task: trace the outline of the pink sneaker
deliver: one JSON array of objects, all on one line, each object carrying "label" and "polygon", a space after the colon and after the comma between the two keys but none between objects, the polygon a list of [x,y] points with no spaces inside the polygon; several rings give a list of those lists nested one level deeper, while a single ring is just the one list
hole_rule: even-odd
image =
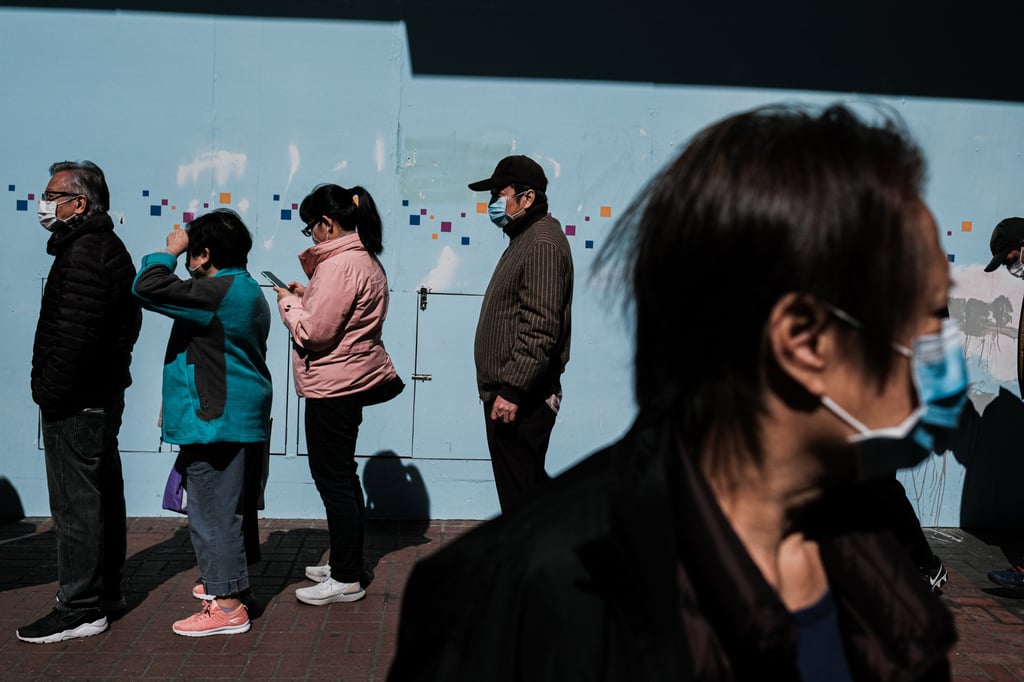
[{"label": "pink sneaker", "polygon": [[174,623],[172,629],[174,633],[185,636],[194,637],[201,637],[219,634],[240,634],[248,631],[251,626],[246,607],[244,603],[230,613],[225,613],[214,599],[209,601],[204,601],[202,610],[198,613]]},{"label": "pink sneaker", "polygon": [[203,582],[196,582],[193,587],[192,594],[195,598],[208,601],[216,598],[212,595],[208,595],[205,591],[205,588]]}]

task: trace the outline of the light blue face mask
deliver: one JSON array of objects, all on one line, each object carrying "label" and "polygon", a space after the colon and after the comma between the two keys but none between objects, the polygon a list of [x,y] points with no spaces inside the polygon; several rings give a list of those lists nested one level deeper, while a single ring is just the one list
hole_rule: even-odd
[{"label": "light blue face mask", "polygon": [[[968,386],[966,362],[959,329],[950,318],[943,320],[940,333],[923,335],[915,339],[912,349],[893,343],[894,350],[910,359],[913,380],[918,396],[919,406],[898,425],[879,429],[871,429],[858,420],[827,396],[822,397],[821,404],[858,432],[849,438],[864,455],[884,441],[888,442],[880,451],[892,454],[888,464],[871,463],[868,467],[876,475],[879,468],[887,468],[890,473],[896,469],[914,465],[929,453],[935,451],[937,441],[945,444],[957,429],[961,413],[966,403]],[[833,310],[836,316],[859,329],[860,325],[856,319],[839,310]],[[917,448],[902,447],[903,457],[896,457],[897,450],[893,445],[912,445]]]},{"label": "light blue face mask", "polygon": [[[506,213],[508,196],[497,196],[488,206],[488,214],[489,218],[498,228],[503,228],[526,209],[522,209],[512,216],[510,216]],[[512,196],[518,197],[525,193],[525,191]]]}]

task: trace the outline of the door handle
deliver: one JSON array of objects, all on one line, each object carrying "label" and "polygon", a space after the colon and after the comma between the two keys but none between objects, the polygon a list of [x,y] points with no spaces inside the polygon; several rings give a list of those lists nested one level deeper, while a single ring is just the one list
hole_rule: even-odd
[{"label": "door handle", "polygon": [[426,373],[413,373],[410,378],[414,381],[432,381],[432,374]]}]

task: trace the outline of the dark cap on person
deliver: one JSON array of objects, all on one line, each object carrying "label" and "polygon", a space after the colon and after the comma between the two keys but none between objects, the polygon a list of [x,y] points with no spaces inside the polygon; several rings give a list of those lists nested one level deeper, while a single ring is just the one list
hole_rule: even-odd
[{"label": "dark cap on person", "polygon": [[1000,221],[993,230],[990,243],[990,248],[993,258],[985,268],[985,272],[991,272],[1004,265],[1010,252],[1016,249],[1020,249],[1024,238],[1024,218],[1012,217]]},{"label": "dark cap on person", "polygon": [[467,186],[472,190],[476,191],[502,189],[510,185],[523,185],[542,192],[546,190],[547,179],[541,166],[525,155],[515,155],[506,157],[499,161],[491,177],[471,183]]}]

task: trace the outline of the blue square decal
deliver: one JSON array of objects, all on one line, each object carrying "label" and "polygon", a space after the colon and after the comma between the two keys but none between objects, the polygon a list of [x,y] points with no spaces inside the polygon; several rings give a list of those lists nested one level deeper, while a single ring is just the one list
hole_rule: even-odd
[{"label": "blue square decal", "polygon": [[402,200],[402,206],[407,206],[409,205],[409,201],[407,200]]},{"label": "blue square decal", "polygon": [[17,200],[16,204],[17,204],[16,210],[21,211],[28,211],[28,200]]},{"label": "blue square decal", "polygon": [[150,210],[150,216],[161,216],[161,205],[151,205]]},{"label": "blue square decal", "polygon": [[592,240],[586,240],[585,243],[585,248],[590,249],[594,248],[594,241]]},{"label": "blue square decal", "polygon": [[273,201],[275,201],[276,202],[280,200],[280,195],[278,194],[274,194],[273,197]]},{"label": "blue square decal", "polygon": [[8,191],[12,191],[11,192],[15,191],[15,186],[14,184],[10,184],[8,187]]},{"label": "blue square decal", "polygon": [[412,225],[420,225],[420,215],[416,214],[412,214],[409,218],[409,224]]},{"label": "blue square decal", "polygon": [[461,238],[461,244],[464,245],[469,245],[470,243],[470,238],[466,236],[465,236]]},{"label": "blue square decal", "polygon": [[955,262],[955,255],[953,254],[949,254],[947,255],[948,259],[948,262],[952,263]]},{"label": "blue square decal", "polygon": [[281,212],[281,220],[291,220],[291,217],[292,213],[291,209],[282,209]]},{"label": "blue square decal", "polygon": [[148,189],[142,191],[142,196],[147,197],[148,197],[150,193]]}]

